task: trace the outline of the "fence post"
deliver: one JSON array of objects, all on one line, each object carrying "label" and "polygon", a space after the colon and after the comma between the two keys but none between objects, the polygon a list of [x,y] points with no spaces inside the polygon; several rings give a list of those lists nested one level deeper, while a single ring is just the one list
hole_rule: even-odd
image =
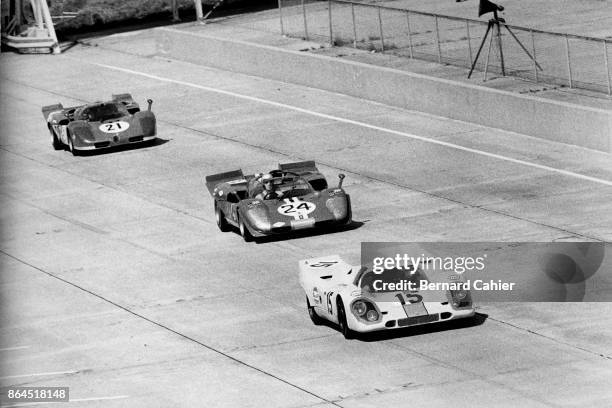
[{"label": "fence post", "polygon": [[329,36],[330,46],[334,46],[333,36],[332,21],[332,1],[330,0],[328,0],[328,10],[329,30]]},{"label": "fence post", "polygon": [[435,17],[435,28],[436,40],[438,55],[438,62],[440,63],[442,62],[441,53],[441,49],[439,37],[438,18],[437,14]]},{"label": "fence post", "polygon": [[565,35],[566,50],[567,64],[568,71],[569,87],[573,89],[573,84],[571,66],[570,51],[569,44],[569,40],[567,35]]},{"label": "fence post", "polygon": [[303,15],[304,33],[305,37],[303,37],[307,40],[309,40],[308,30],[307,25],[307,17],[306,12],[305,1],[303,0],[301,0]]},{"label": "fence post", "polygon": [[413,58],[413,47],[411,30],[410,21],[410,13],[408,10],[406,13],[407,26],[408,30],[409,48],[409,52],[410,58]]},{"label": "fence post", "polygon": [[382,7],[378,6],[378,15],[379,27],[379,31],[381,43],[381,50],[383,53],[385,49],[384,44],[384,36],[382,24],[381,8]]},{"label": "fence post", "polygon": [[472,62],[472,56],[471,39],[469,27],[469,20],[466,20],[466,30],[468,45],[468,60],[469,58],[468,66],[471,66]]},{"label": "fence post", "polygon": [[605,39],[603,40],[604,52],[604,57],[607,80],[608,90],[608,95],[612,95],[612,80],[610,75],[610,71],[608,58],[607,43]]},{"label": "fence post", "polygon": [[533,30],[530,30],[532,46],[533,59],[534,65],[534,72],[535,82],[538,83],[539,79],[538,74],[537,59],[536,55],[535,38]]},{"label": "fence post", "polygon": [[357,48],[357,37],[356,24],[354,7],[354,3],[351,2],[351,10],[352,18],[353,32],[354,40],[353,42],[354,48]]},{"label": "fence post", "polygon": [[280,25],[281,35],[284,35],[283,15],[282,10],[282,0],[278,0],[279,16]]}]

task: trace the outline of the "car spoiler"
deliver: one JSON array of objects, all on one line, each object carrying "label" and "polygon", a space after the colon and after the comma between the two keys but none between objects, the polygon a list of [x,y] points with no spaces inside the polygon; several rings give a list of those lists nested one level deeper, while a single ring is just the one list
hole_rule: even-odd
[{"label": "car spoiler", "polygon": [[279,170],[284,171],[289,171],[297,173],[314,172],[319,172],[316,166],[314,161],[306,161],[289,163],[279,164]]},{"label": "car spoiler", "polygon": [[237,170],[206,176],[205,181],[206,179],[206,185],[209,192],[212,196],[215,188],[218,184],[223,183],[229,182],[233,181],[244,180],[244,175],[241,169]]},{"label": "car spoiler", "polygon": [[45,119],[46,120],[49,116],[49,114],[53,112],[62,110],[64,109],[62,103],[57,104],[45,106],[42,107],[42,112]]}]

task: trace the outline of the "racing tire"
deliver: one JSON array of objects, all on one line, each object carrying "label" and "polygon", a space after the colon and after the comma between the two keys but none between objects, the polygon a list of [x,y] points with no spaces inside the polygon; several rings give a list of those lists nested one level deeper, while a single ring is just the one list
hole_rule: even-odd
[{"label": "racing tire", "polygon": [[339,328],[345,339],[353,339],[355,336],[354,332],[349,328],[347,323],[346,314],[343,304],[342,300],[338,300],[337,303],[338,324]]},{"label": "racing tire", "polygon": [[215,216],[217,225],[220,231],[225,232],[229,231],[229,226],[226,219],[224,214],[223,213],[218,207],[215,203]]},{"label": "racing tire", "polygon": [[79,154],[78,150],[75,149],[73,143],[70,133],[69,132],[67,137],[68,143],[68,149],[72,154],[74,156],[78,156]]},{"label": "racing tire", "polygon": [[307,308],[309,316],[314,325],[320,325],[323,323],[323,319],[317,315],[315,311],[313,306],[310,305],[308,297],[306,297],[307,304]]},{"label": "racing tire", "polygon": [[239,217],[239,228],[240,234],[243,238],[245,242],[249,242],[253,241],[253,237],[247,227],[244,223],[241,217]]},{"label": "racing tire", "polygon": [[62,150],[65,148],[63,144],[57,136],[55,132],[52,128],[49,128],[49,130],[52,136],[52,145],[55,151],[56,150]]}]

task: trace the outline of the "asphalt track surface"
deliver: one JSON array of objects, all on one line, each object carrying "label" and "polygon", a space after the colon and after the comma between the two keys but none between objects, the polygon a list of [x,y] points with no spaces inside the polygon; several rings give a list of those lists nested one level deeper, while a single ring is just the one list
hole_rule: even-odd
[{"label": "asphalt track surface", "polygon": [[[0,385],[69,386],[73,407],[323,407],[327,406],[528,407],[612,406],[612,306],[608,303],[552,304],[543,303],[481,304],[474,322],[403,330],[347,342],[333,327],[311,325],[297,278],[297,260],[336,253],[357,264],[361,241],[609,241],[612,237],[612,162],[607,154],[377,104],[337,94],[163,59],[94,47],[76,46],[60,56],[2,55],[0,174],[1,268]],[[274,168],[278,162],[314,159],[332,182],[340,171],[347,174],[345,188],[352,196],[354,225],[345,231],[246,244],[236,232],[220,233],[215,224],[211,201],[202,182],[205,175],[241,167],[246,173]],[[140,102],[153,98],[160,140],[154,145],[78,157],[52,149],[40,107],[60,101],[67,105],[102,99],[128,91]]]}]

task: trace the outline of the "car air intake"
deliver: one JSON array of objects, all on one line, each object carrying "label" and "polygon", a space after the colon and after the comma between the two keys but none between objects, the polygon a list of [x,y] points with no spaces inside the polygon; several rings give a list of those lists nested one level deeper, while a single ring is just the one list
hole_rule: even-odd
[{"label": "car air intake", "polygon": [[439,320],[439,314],[435,314],[427,315],[411,317],[398,320],[398,327],[402,327],[419,324],[434,322]]},{"label": "car air intake", "polygon": [[452,313],[448,312],[442,312],[440,316],[442,320],[447,319],[451,317],[452,317]]},{"label": "car air intake", "polygon": [[110,142],[109,141],[106,141],[102,142],[94,143],[94,147],[97,148],[104,148],[109,146],[110,144]]},{"label": "car air intake", "polygon": [[136,137],[131,137],[128,139],[130,143],[131,142],[139,142],[143,140],[143,136],[134,136]]}]

